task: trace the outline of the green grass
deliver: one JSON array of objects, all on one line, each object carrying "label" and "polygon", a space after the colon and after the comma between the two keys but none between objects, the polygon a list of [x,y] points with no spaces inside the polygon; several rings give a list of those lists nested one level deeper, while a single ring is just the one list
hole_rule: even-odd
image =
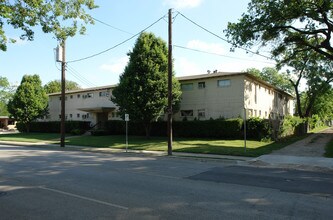
[{"label": "green grass", "polygon": [[13,134],[1,134],[0,137],[0,141],[8,141],[27,142],[34,142],[47,141],[51,141],[59,140],[60,138],[60,134],[56,133],[15,133]]},{"label": "green grass", "polygon": [[330,127],[328,126],[325,125],[325,126],[316,127],[315,129],[308,131],[311,133],[317,133],[326,129]]},{"label": "green grass", "polygon": [[[173,143],[173,152],[179,152],[212,154],[243,156],[249,156],[254,157],[270,153],[274,150],[280,149],[294,142],[303,138],[304,137],[293,137],[295,138],[290,138],[277,142],[264,142],[248,140],[247,143],[246,153],[244,147],[244,140],[230,140],[208,139],[186,138],[174,138]],[[77,136],[65,139],[67,145],[85,146],[105,148],[124,149],[126,148],[125,141],[125,136],[115,135],[111,136]],[[137,150],[162,151],[167,151],[167,137],[154,137],[147,139],[141,136],[129,136],[129,142],[128,149]],[[59,143],[60,134],[32,133],[18,133],[16,134],[4,134],[0,135],[0,141],[11,141],[34,142],[47,141],[50,143]]]},{"label": "green grass", "polygon": [[328,142],[325,148],[325,157],[333,158],[333,139],[329,142]]},{"label": "green grass", "polygon": [[[249,140],[247,142],[247,148],[245,153],[244,144],[244,140],[227,140],[209,139],[175,138],[173,141],[173,152],[179,152],[196,153],[213,154],[247,156],[258,156],[270,153],[274,150],[280,149],[302,138],[301,136],[297,138],[292,138],[278,142],[264,142]],[[108,148],[108,147],[118,149],[125,149],[125,136],[80,136],[82,137],[77,137],[66,140],[66,144],[72,145],[85,146]],[[128,149],[137,150],[163,151],[167,151],[167,139],[160,137],[153,137],[147,140],[145,137],[135,136],[129,136],[129,142]]]}]

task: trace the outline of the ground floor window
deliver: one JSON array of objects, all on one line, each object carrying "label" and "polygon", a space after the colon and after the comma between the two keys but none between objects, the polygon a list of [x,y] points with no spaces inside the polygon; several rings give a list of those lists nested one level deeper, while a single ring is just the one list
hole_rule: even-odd
[{"label": "ground floor window", "polygon": [[193,110],[181,110],[181,115],[182,117],[193,116]]}]

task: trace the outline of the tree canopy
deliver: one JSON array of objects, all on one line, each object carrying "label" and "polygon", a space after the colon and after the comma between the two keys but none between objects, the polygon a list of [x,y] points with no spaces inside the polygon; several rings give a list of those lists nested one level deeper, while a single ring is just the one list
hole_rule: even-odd
[{"label": "tree canopy", "polygon": [[272,85],[277,87],[289,93],[289,94],[293,94],[294,93],[294,89],[292,85],[289,80],[287,73],[279,73],[277,69],[272,67],[265,67],[261,71],[255,68],[251,68],[246,71],[249,72],[249,73],[271,84]]},{"label": "tree canopy", "polygon": [[7,108],[7,104],[9,100],[12,96],[14,91],[13,88],[13,86],[11,86],[7,78],[5,77],[1,77],[0,75],[0,116],[8,116],[9,114]]},{"label": "tree canopy", "polygon": [[26,127],[29,133],[29,123],[43,116],[47,113],[48,98],[44,90],[39,76],[37,75],[25,75],[22,79],[21,83],[18,87],[13,97],[8,104],[8,110],[11,115],[19,122],[23,123]]},{"label": "tree canopy", "polygon": [[44,33],[53,33],[57,39],[61,40],[74,35],[78,32],[83,33],[85,32],[85,28],[84,24],[94,23],[92,17],[85,12],[86,9],[90,10],[98,7],[94,4],[94,0],[17,0],[7,1],[0,1],[0,50],[6,51],[8,42],[15,42],[15,39],[8,39],[4,27],[4,23],[13,27],[13,28],[22,30],[21,39],[34,40],[34,32],[31,27],[39,25]]},{"label": "tree canopy", "polygon": [[[44,89],[47,94],[59,92],[61,92],[61,81],[59,80],[53,80],[44,85]],[[65,90],[68,91],[74,90],[81,89],[80,85],[74,81],[66,80],[65,83]]]},{"label": "tree canopy", "polygon": [[248,11],[242,14],[241,19],[236,23],[229,23],[226,32],[227,36],[235,46],[253,47],[254,46],[270,46],[273,58],[281,62],[291,59],[297,54],[306,51],[313,51],[322,55],[325,59],[333,60],[333,48],[331,39],[333,28],[333,0],[251,0],[248,6]]},{"label": "tree canopy", "polygon": [[[119,107],[120,114],[129,113],[131,120],[139,121],[144,123],[146,131],[146,135],[149,136],[151,122],[164,115],[168,102],[168,50],[165,42],[161,38],[157,38],[153,33],[142,33],[138,38],[132,51],[128,53],[129,58],[129,62],[125,68],[124,72],[120,77],[119,85],[113,90],[113,94],[112,101],[116,103]],[[173,77],[173,104],[179,103],[181,94],[179,82]]]}]

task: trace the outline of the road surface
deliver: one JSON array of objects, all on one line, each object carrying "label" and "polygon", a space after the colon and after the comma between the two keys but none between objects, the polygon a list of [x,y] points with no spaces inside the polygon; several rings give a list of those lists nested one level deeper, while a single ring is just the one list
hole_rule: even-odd
[{"label": "road surface", "polygon": [[311,172],[282,169],[262,168],[237,165],[235,161],[221,160],[186,159],[171,157],[158,157],[136,154],[123,153],[107,154],[65,150],[54,148],[43,149],[39,148],[0,145],[0,219],[35,219],[127,219],[303,219],[333,219],[332,205],[333,201],[333,172]]}]

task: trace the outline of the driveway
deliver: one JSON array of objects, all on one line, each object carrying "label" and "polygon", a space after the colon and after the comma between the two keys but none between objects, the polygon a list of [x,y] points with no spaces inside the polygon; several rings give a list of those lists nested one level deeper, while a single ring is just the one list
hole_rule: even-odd
[{"label": "driveway", "polygon": [[268,166],[284,168],[297,169],[309,170],[324,171],[333,171],[333,159],[324,157],[325,147],[328,142],[333,139],[333,131],[332,127],[327,129],[315,134],[313,134],[304,139],[294,143],[282,149],[275,151],[268,155],[264,155],[254,159],[249,162],[249,164],[259,166]]}]

